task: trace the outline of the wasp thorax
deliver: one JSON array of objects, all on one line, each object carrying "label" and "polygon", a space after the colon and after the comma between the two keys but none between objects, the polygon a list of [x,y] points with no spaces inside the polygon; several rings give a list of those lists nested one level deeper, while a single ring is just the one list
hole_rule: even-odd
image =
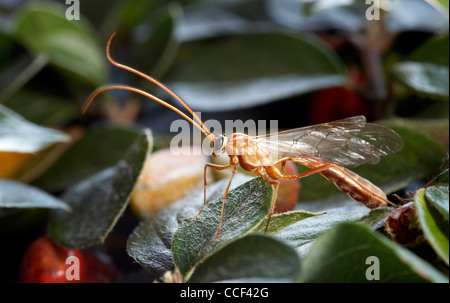
[{"label": "wasp thorax", "polygon": [[219,135],[211,142],[212,154],[213,157],[216,157],[223,153],[225,149],[226,143],[226,139],[225,135]]}]

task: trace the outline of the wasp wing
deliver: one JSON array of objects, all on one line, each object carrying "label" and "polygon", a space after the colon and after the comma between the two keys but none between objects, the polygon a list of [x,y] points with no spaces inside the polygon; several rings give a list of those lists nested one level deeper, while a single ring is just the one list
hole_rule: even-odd
[{"label": "wasp wing", "polygon": [[379,125],[366,123],[365,116],[357,116],[333,122],[310,126],[278,133],[255,137],[259,142],[259,147],[271,153],[275,159],[279,159],[283,157],[305,156],[319,158],[325,161],[348,167],[352,167],[367,163],[374,164],[378,162],[381,156],[387,155],[400,150],[403,145],[401,137],[393,131],[385,127]]}]

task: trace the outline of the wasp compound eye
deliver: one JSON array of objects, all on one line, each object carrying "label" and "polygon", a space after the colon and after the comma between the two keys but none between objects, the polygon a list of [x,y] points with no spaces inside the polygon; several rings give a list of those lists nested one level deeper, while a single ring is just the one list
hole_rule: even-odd
[{"label": "wasp compound eye", "polygon": [[214,147],[214,151],[220,151],[223,147],[225,137],[224,135],[220,135],[214,140],[213,149]]}]

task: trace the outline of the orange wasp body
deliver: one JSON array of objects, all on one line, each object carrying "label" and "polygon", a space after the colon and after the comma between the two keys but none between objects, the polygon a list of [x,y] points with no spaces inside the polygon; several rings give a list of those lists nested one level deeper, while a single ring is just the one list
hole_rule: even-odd
[{"label": "orange wasp body", "polygon": [[[394,131],[379,125],[366,123],[365,116],[357,116],[333,122],[305,127],[268,135],[252,137],[241,133],[233,133],[228,139],[223,135],[215,136],[209,131],[198,117],[178,95],[157,80],[132,68],[114,61],[111,57],[109,51],[113,34],[107,44],[107,55],[110,62],[114,65],[143,77],[157,85],[173,96],[177,100],[192,114],[195,121],[173,106],[148,93],[138,89],[122,85],[111,85],[99,88],[91,94],[83,109],[84,112],[96,96],[103,91],[114,89],[122,89],[138,93],[152,99],[176,112],[185,118],[205,134],[211,142],[213,158],[225,153],[229,156],[231,162],[227,165],[206,164],[204,171],[204,203],[198,214],[185,220],[193,219],[201,213],[206,203],[206,168],[221,170],[232,168],[232,173],[223,196],[221,216],[216,234],[212,242],[220,235],[225,203],[231,182],[239,164],[244,169],[252,172],[261,177],[269,184],[274,185],[274,191],[266,227],[266,231],[274,211],[280,180],[293,180],[319,173],[351,198],[372,209],[390,204],[395,205],[388,201],[384,192],[369,181],[348,170],[343,166],[356,166],[366,163],[377,163],[380,157],[400,150],[403,144],[402,140]],[[287,161],[293,161],[311,169],[307,171],[296,175],[285,175],[284,171]],[[281,164],[281,169],[276,168],[277,164]]]}]

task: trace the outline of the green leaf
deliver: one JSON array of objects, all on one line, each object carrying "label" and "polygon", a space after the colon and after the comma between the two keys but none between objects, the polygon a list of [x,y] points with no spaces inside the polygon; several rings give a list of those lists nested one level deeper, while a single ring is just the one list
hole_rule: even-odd
[{"label": "green leaf", "polygon": [[[425,117],[425,110],[419,115],[424,118],[392,119],[389,123],[390,126],[394,128],[398,126],[403,128],[407,128],[414,131],[427,136],[437,141],[433,143],[433,147],[436,146],[436,142],[443,146],[448,146],[449,126],[448,109],[446,113],[439,108],[434,108],[431,106],[427,108],[432,110]],[[436,117],[440,113],[447,116],[445,117]],[[440,104],[447,105],[449,104],[446,102],[436,102]]]},{"label": "green leaf", "polygon": [[8,108],[0,104],[0,151],[26,153],[33,153],[41,150],[55,143],[68,141],[69,137],[63,133],[55,130],[39,126],[28,121]]},{"label": "green leaf", "polygon": [[43,54],[47,56],[50,63],[62,69],[79,77],[88,83],[96,86],[104,83],[106,78],[106,72],[102,53],[91,28],[86,24],[84,20],[71,21],[66,18],[66,7],[53,3],[33,1],[22,7],[16,17],[14,27],[14,33],[27,49],[36,54]]},{"label": "green leaf", "polygon": [[300,261],[298,256],[294,249],[279,240],[262,235],[255,234],[253,235],[247,235],[232,242],[205,260],[198,266],[189,280],[189,282],[198,283],[225,281],[240,281],[264,279],[276,280],[286,282],[293,282],[297,280],[300,270]]},{"label": "green leaf", "polygon": [[109,22],[114,22],[114,27],[111,29],[119,29],[120,32],[124,31],[125,32],[130,31],[134,28],[138,27],[140,23],[144,21],[159,6],[160,6],[162,1],[159,0],[143,2],[139,0],[132,0],[119,3],[115,11],[113,12],[114,16],[110,16],[111,21]]},{"label": "green leaf", "polygon": [[80,108],[78,104],[69,101],[65,98],[45,92],[22,88],[22,89],[9,98],[3,104],[13,110],[31,122],[41,125],[64,126],[70,121],[81,116]]},{"label": "green leaf", "polygon": [[32,186],[18,182],[0,179],[0,207],[11,208],[41,208],[60,209],[68,212],[71,208],[64,202],[41,190]]},{"label": "green leaf", "polygon": [[[302,261],[300,280],[304,282],[321,283],[330,283],[399,282],[448,282],[448,278],[443,275],[427,263],[409,251],[382,236],[371,231],[368,227],[350,222],[340,224],[320,237],[315,243],[309,253]],[[379,264],[379,280],[367,280],[367,273],[376,274],[373,270]],[[367,258],[376,257],[375,261]]]},{"label": "green leaf", "polygon": [[[268,228],[266,232],[268,234],[272,234],[292,224],[310,217],[321,215],[316,213],[300,210],[296,210],[287,212],[275,214],[271,217]],[[255,229],[255,231],[264,232],[267,224],[268,219],[267,217],[261,221]]]},{"label": "green leaf", "polygon": [[437,0],[437,2],[441,5],[442,5],[443,8],[447,10],[447,14],[449,10],[449,1],[445,0]]},{"label": "green leaf", "polygon": [[24,86],[31,79],[47,65],[47,59],[45,55],[31,56],[27,55],[23,55],[13,59],[11,63],[5,69],[1,70],[0,75],[0,103],[4,103],[4,101],[8,99]]},{"label": "green leaf", "polygon": [[275,33],[269,34],[254,34],[229,36],[186,43],[182,46],[176,60],[175,67],[169,75],[170,86],[184,98],[189,103],[191,107],[199,110],[214,111],[232,110],[245,107],[250,107],[275,101],[281,99],[298,95],[322,88],[337,85],[342,85],[345,81],[342,64],[334,53],[317,40],[309,36],[298,37]]},{"label": "green leaf", "polygon": [[123,127],[103,126],[90,131],[86,135],[69,147],[70,148],[37,179],[33,181],[34,185],[51,192],[56,192],[61,191],[74,184],[91,175],[116,164],[123,156],[127,150],[140,135],[140,132],[135,129]]},{"label": "green leaf", "polygon": [[448,100],[449,98],[449,70],[448,66],[440,65],[429,63],[405,62],[394,65],[396,66],[393,69],[394,76],[402,83],[416,92],[430,97]]},{"label": "green leaf", "polygon": [[[195,219],[186,222],[182,221],[197,214],[203,204],[203,189],[173,204],[159,213],[149,217],[138,225],[129,238],[127,249],[130,256],[148,271],[158,277],[162,276],[166,271],[173,270],[174,266],[172,258],[172,236],[177,230],[177,235],[173,249],[174,253],[183,254],[177,258],[185,258],[185,254],[189,247],[183,246],[191,239],[186,239],[186,236],[195,236],[191,229],[199,228],[203,225],[208,225],[195,241],[200,242],[202,246],[215,252],[220,243],[232,241],[248,232],[264,230],[266,225],[266,216],[270,202],[271,188],[264,182],[254,178],[251,182],[249,176],[237,172],[231,184],[228,197],[236,195],[239,199],[227,200],[224,220],[234,221],[237,230],[232,231],[230,227],[223,226],[220,237],[214,243],[210,243],[210,239],[214,236],[218,226],[218,217],[222,203],[222,199],[228,180],[224,180],[208,185],[206,199],[208,203],[202,213]],[[268,232],[271,233],[289,224],[318,214],[301,211],[294,211],[286,213],[273,215]],[[246,192],[256,191],[259,186],[270,196],[264,198],[260,192],[256,195],[245,196]],[[236,211],[230,216],[226,214],[237,207],[251,210],[242,212]],[[256,211],[259,218],[255,220],[252,211]],[[255,201],[260,196],[261,201]],[[254,226],[248,229],[248,225]],[[205,257],[200,254],[199,258]],[[176,230],[183,224],[182,228]],[[211,236],[207,238],[210,232]]]},{"label": "green leaf", "polygon": [[[128,254],[133,258],[146,270],[150,272],[157,277],[162,277],[165,272],[174,269],[174,265],[172,257],[171,244],[173,235],[182,223],[184,219],[191,217],[199,211],[203,204],[203,190],[184,198],[171,205],[157,214],[150,216],[137,227],[130,236],[128,240],[127,247]],[[213,199],[222,196],[227,184],[228,180],[224,180],[208,185],[206,199],[208,203]],[[230,190],[250,180],[250,177],[237,173],[230,186]]]},{"label": "green leaf", "polygon": [[175,57],[180,44],[178,43],[174,37],[175,26],[181,17],[182,10],[179,4],[175,2],[173,2],[156,11],[146,20],[140,24],[140,28],[145,28],[152,34],[145,41],[144,43],[137,45],[132,49],[133,66],[139,66],[141,70],[144,70],[156,78],[160,78],[168,69]]},{"label": "green leaf", "polygon": [[444,186],[440,185],[442,186],[431,186],[426,188],[425,191],[425,196],[430,203],[442,214],[447,221],[449,220],[449,187],[448,185]]},{"label": "green leaf", "polygon": [[420,225],[425,237],[438,256],[449,266],[449,226],[448,219],[446,222],[443,217],[435,208],[430,205],[431,204],[425,196],[425,189],[419,189],[414,196],[414,200]]},{"label": "green leaf", "polygon": [[435,173],[441,164],[441,159],[445,157],[446,151],[442,145],[430,137],[403,125],[400,121],[397,125],[395,122],[387,123],[382,124],[389,127],[400,135],[404,143],[403,148],[398,152],[382,158],[379,164],[373,165],[365,165],[354,169],[355,172],[366,178],[382,188],[386,193],[390,193],[400,189],[409,184]]},{"label": "green leaf", "polygon": [[10,33],[6,32],[4,27],[0,27],[0,68],[3,68],[3,66],[9,64],[14,52],[15,48],[16,41],[15,41]]},{"label": "green leaf", "polygon": [[115,166],[100,172],[78,183],[69,189],[62,195],[61,199],[67,202],[73,210],[70,214],[57,211],[51,213],[49,225],[49,235],[56,242],[65,247],[83,248],[103,242],[118,220],[127,206],[130,196],[139,176],[147,155],[151,149],[151,134],[147,132],[140,136],[128,150],[125,156]]},{"label": "green leaf", "polygon": [[447,168],[436,176],[431,182],[430,180],[430,185],[447,185],[448,187],[449,181],[449,169]]},{"label": "green leaf", "polygon": [[228,243],[240,236],[250,231],[261,221],[265,218],[270,208],[271,199],[273,191],[272,186],[268,185],[262,178],[256,178],[229,192],[227,198],[224,211],[221,231],[218,238],[214,241],[210,242],[215,236],[218,229],[222,205],[222,198],[220,197],[208,203],[200,215],[195,218],[184,222],[173,236],[172,243],[172,249],[174,261],[181,274],[188,279],[190,273],[202,260],[215,252]]},{"label": "green leaf", "polygon": [[321,212],[325,212],[325,214],[302,221],[297,222],[282,229],[275,233],[274,236],[282,240],[292,246],[296,248],[298,253],[303,256],[307,253],[316,239],[325,232],[340,223],[350,221],[363,222],[375,229],[383,225],[386,218],[392,207],[384,207],[373,210],[371,210],[361,205],[356,202],[347,200],[338,204],[332,204],[328,201],[307,203],[300,203],[299,206],[303,208],[307,207],[311,208],[315,211]]},{"label": "green leaf", "polygon": [[449,36],[448,33],[444,36],[434,37],[423,44],[415,50],[407,57],[406,61],[395,65],[393,69],[394,76],[402,83],[416,92],[428,96],[448,100],[448,84],[449,78],[448,74],[449,56]]},{"label": "green leaf", "polygon": [[416,49],[408,56],[407,61],[432,63],[440,65],[449,66],[449,35],[448,33],[445,35],[431,38],[431,39],[421,45]]},{"label": "green leaf", "polygon": [[[172,239],[172,249],[174,261],[181,274],[188,280],[195,267],[211,255],[218,251],[228,243],[250,232],[257,231],[265,229],[265,225],[267,214],[270,208],[273,189],[261,178],[256,178],[248,182],[229,192],[225,206],[221,231],[217,239],[212,241],[216,234],[219,223],[222,204],[222,196],[216,199],[211,201],[206,205],[201,214],[194,219],[189,220],[183,223],[175,233]],[[293,212],[282,216],[276,216],[275,220],[275,224],[271,231],[277,230],[297,220],[301,220],[316,215],[311,213],[301,212]]]}]

